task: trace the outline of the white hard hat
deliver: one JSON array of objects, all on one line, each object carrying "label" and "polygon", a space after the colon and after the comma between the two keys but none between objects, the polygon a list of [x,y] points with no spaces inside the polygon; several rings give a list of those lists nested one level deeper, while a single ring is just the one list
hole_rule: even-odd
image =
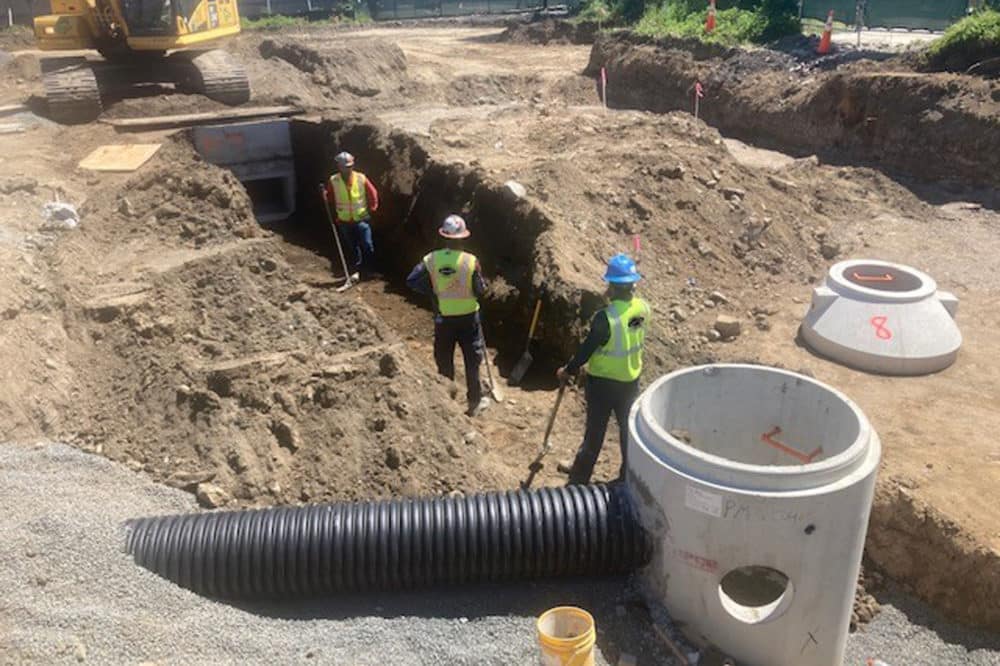
[{"label": "white hard hat", "polygon": [[336,155],[335,160],[339,167],[354,167],[355,159],[353,155],[345,151]]},{"label": "white hard hat", "polygon": [[465,220],[460,216],[452,214],[446,217],[439,228],[439,234],[443,237],[451,239],[461,239],[469,237],[470,233],[467,228]]}]

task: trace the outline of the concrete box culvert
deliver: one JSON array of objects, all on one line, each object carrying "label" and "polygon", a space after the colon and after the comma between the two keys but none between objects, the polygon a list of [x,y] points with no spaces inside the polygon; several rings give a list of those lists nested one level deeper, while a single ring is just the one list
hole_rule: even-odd
[{"label": "concrete box culvert", "polygon": [[912,267],[878,260],[859,259],[840,262],[831,267],[823,284],[814,289],[811,303],[800,328],[802,338],[809,347],[819,354],[848,366],[875,373],[891,375],[921,375],[943,370],[956,360],[963,338],[954,320],[959,302],[953,294],[937,290],[937,283],[928,275]]},{"label": "concrete box culvert", "polygon": [[627,481],[643,525],[651,534],[654,546],[653,562],[642,571],[646,586],[696,642],[712,644],[746,664],[761,666],[828,666],[842,662],[881,450],[879,439],[863,413],[845,395],[813,379],[778,369],[748,365],[711,365],[680,370],[659,379],[643,393],[630,412]]}]

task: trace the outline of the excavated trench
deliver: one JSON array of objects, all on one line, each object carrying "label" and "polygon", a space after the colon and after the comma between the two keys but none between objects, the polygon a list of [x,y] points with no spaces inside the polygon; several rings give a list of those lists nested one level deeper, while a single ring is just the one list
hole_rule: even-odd
[{"label": "excavated trench", "polygon": [[[542,300],[544,315],[532,347],[536,360],[532,383],[546,384],[556,361],[571,353],[577,340],[565,332],[579,325],[579,292],[570,293],[555,280],[550,244],[545,235],[553,223],[535,207],[513,194],[504,184],[490,180],[485,173],[462,164],[448,164],[435,161],[415,137],[377,125],[329,119],[292,122],[292,140],[296,173],[296,212],[290,219],[273,227],[287,241],[329,259],[333,276],[343,273],[317,186],[334,173],[334,156],[343,149],[355,155],[359,168],[378,186],[380,206],[373,218],[373,233],[379,271],[385,281],[385,292],[401,297],[414,308],[428,308],[425,299],[407,290],[404,279],[426,253],[439,246],[438,227],[446,215],[457,212],[465,217],[472,234],[465,247],[479,258],[490,287],[482,302],[484,326],[489,346],[497,349],[497,362],[503,375],[523,352],[531,314],[537,298]],[[597,306],[599,294],[583,294],[585,305]],[[250,191],[253,198],[274,195],[261,190]],[[405,330],[412,313],[403,322],[389,322]]]}]

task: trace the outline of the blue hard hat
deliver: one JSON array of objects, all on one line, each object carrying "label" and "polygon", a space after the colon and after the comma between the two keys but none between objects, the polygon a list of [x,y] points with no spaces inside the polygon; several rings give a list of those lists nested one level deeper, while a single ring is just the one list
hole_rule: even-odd
[{"label": "blue hard hat", "polygon": [[630,257],[622,253],[613,257],[609,260],[604,278],[606,282],[617,284],[628,284],[638,282],[641,278],[635,263]]}]

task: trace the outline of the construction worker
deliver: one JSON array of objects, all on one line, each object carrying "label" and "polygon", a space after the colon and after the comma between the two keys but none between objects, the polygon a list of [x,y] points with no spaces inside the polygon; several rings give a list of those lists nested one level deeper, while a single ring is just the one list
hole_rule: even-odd
[{"label": "construction worker", "polygon": [[[375,273],[375,253],[370,222],[370,214],[377,211],[379,203],[377,190],[368,178],[362,173],[354,170],[355,159],[349,152],[341,152],[334,157],[339,172],[331,176],[327,190],[327,198],[335,207],[339,229],[343,230],[347,245],[353,248],[355,253],[355,269],[360,272],[361,279],[367,279]],[[351,278],[358,279],[357,273]]]},{"label": "construction worker", "polygon": [[462,240],[470,236],[465,220],[457,215],[448,215],[437,232],[445,239],[445,247],[427,254],[413,269],[407,279],[407,284],[413,291],[433,297],[435,316],[434,356],[439,374],[454,380],[454,350],[456,343],[460,346],[464,359],[467,388],[468,414],[474,416],[486,407],[488,400],[483,396],[479,372],[483,353],[478,300],[486,290],[477,257],[462,250]]},{"label": "construction worker", "polygon": [[609,259],[604,279],[608,284],[609,305],[594,316],[586,339],[570,362],[556,371],[559,382],[566,382],[586,365],[587,376],[585,390],[587,408],[585,436],[569,473],[569,484],[588,484],[601,450],[610,416],[614,411],[619,428],[622,465],[618,476],[624,475],[628,434],[627,419],[629,411],[638,394],[644,341],[651,317],[651,310],[647,302],[634,294],[635,285],[641,277],[633,260],[623,253]]}]

